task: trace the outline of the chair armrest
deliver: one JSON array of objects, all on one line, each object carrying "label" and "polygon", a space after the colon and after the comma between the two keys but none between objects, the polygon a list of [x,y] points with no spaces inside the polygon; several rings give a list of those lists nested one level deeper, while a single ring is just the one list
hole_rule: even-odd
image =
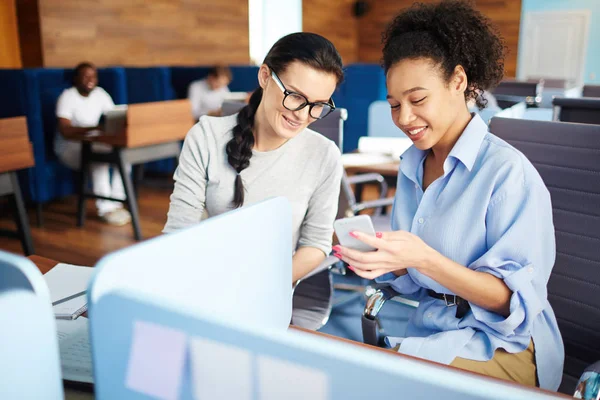
[{"label": "chair armrest", "polygon": [[394,197],[384,198],[368,201],[357,203],[352,207],[352,211],[355,213],[368,209],[380,208],[390,206],[394,204]]},{"label": "chair armrest", "polygon": [[389,300],[399,295],[399,293],[394,290],[391,285],[387,284],[372,285],[371,288],[370,293],[365,293],[368,297],[366,305],[363,314],[366,318],[371,319],[375,319],[378,315],[384,304]]},{"label": "chair armrest", "polygon": [[381,174],[375,173],[364,173],[366,174],[361,174],[353,175],[348,177],[348,183],[353,184],[365,183],[372,182],[380,182],[385,181],[385,179]]},{"label": "chair armrest", "polygon": [[303,277],[298,280],[293,284],[295,288],[300,282],[313,276],[325,270],[331,270],[335,268],[337,263],[341,262],[337,257],[330,255],[323,260],[319,265]]},{"label": "chair armrest", "polygon": [[390,300],[396,301],[414,307],[418,307],[418,302],[413,300],[407,299],[403,297],[391,287],[389,283],[371,285],[365,292],[368,297],[361,319],[361,323],[364,343],[376,346],[383,347],[385,335],[382,327],[377,317],[386,302]]}]

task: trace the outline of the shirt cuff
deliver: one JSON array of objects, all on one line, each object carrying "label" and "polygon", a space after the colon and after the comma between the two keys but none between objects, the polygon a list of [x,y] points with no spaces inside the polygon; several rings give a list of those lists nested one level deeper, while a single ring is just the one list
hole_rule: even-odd
[{"label": "shirt cuff", "polygon": [[505,271],[491,271],[487,268],[481,268],[477,271],[487,272],[504,280],[507,286],[513,293],[510,300],[510,314],[506,317],[490,311],[476,305],[470,304],[475,318],[504,336],[527,334],[531,330],[532,322],[539,313],[543,311],[544,307],[537,294],[532,284],[532,280],[534,273],[533,265],[529,264],[507,275]]}]

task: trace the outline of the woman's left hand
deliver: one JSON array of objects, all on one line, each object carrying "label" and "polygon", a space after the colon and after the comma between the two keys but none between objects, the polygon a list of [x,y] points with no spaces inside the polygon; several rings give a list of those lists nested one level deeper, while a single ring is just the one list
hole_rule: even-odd
[{"label": "woman's left hand", "polygon": [[377,249],[377,251],[363,252],[338,245],[333,247],[334,255],[348,264],[357,275],[367,279],[373,279],[390,272],[399,276],[406,273],[406,268],[418,268],[422,266],[427,256],[433,249],[426,244],[421,238],[407,231],[395,231],[378,233],[376,237],[359,232],[352,232],[351,235],[363,242]]}]

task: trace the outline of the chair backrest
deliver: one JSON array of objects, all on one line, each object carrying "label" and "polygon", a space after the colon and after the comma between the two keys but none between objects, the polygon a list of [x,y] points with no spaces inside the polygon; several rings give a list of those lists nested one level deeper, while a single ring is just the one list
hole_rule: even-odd
[{"label": "chair backrest", "polygon": [[63,399],[63,393],[56,326],[48,289],[40,272],[31,261],[23,257],[0,251],[0,395],[0,399]]},{"label": "chair backrest", "polygon": [[309,127],[309,129],[316,131],[334,142],[342,152],[343,147],[344,127],[344,123],[347,118],[347,111],[343,108],[337,108],[329,115],[323,119],[314,121]]},{"label": "chair backrest", "polygon": [[269,399],[310,400],[387,398],[392,393],[403,393],[406,398],[458,400],[489,399],[522,399],[533,400],[558,398],[555,394],[475,374],[467,373],[434,363],[356,344],[351,344],[324,336],[293,330],[280,332],[261,327],[242,327],[233,321],[221,321],[209,315],[191,316],[153,302],[151,297],[132,296],[128,293],[115,293],[104,296],[91,316],[91,326],[104,326],[103,334],[110,338],[110,347],[105,348],[104,365],[96,364],[96,396],[97,400],[135,398],[197,399]]},{"label": "chair backrest", "polygon": [[557,97],[553,99],[554,113],[554,119],[564,122],[571,122],[589,124],[600,124],[600,98],[575,98]]},{"label": "chair backrest", "polygon": [[499,106],[505,108],[524,100],[528,105],[535,105],[540,102],[543,91],[543,85],[538,82],[528,82],[512,80],[503,80],[498,86],[491,91],[496,98]]},{"label": "chair backrest", "polygon": [[590,125],[554,122],[493,118],[490,125],[490,131],[520,150],[534,165],[543,179],[551,194],[556,235],[556,261],[548,285],[548,297],[556,316],[565,346],[566,357],[561,392],[572,394],[576,383],[584,368],[600,358],[600,253],[597,248],[600,238],[600,134],[600,125]]},{"label": "chair backrest", "polygon": [[232,115],[237,113],[246,105],[244,102],[236,101],[224,101],[221,108],[222,114],[223,116],[227,116]]},{"label": "chair backrest", "polygon": [[582,93],[583,97],[600,97],[600,85],[584,85]]}]

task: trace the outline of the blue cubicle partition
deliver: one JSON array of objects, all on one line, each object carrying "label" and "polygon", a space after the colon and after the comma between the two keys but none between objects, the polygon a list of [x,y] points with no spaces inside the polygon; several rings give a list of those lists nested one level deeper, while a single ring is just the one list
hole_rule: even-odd
[{"label": "blue cubicle partition", "polygon": [[258,81],[258,74],[259,66],[245,65],[236,65],[230,67],[232,72],[233,79],[229,86],[230,91],[235,92],[251,92],[255,90],[259,86]]},{"label": "blue cubicle partition", "polygon": [[175,94],[171,85],[171,69],[168,67],[126,67],[125,70],[128,104],[132,104],[170,100],[175,99]]},{"label": "blue cubicle partition", "polygon": [[378,100],[385,100],[387,95],[387,91],[384,71],[378,64],[351,64],[344,68],[345,76],[344,81],[340,86],[338,90],[333,96],[337,106],[346,108],[348,112],[348,117],[344,127],[344,145],[343,152],[349,152],[358,148],[358,141],[361,136],[366,136],[368,132],[368,109],[371,103]]},{"label": "blue cubicle partition", "polygon": [[160,303],[150,296],[113,292],[105,295],[95,305],[91,323],[95,368],[96,398],[100,400],[125,398],[132,399],[160,398],[171,399],[243,399],[261,400],[282,399],[290,400],[373,399],[395,398],[460,400],[481,399],[550,399],[559,397],[551,393],[494,379],[409,357],[372,349],[314,334],[290,330],[285,332],[265,328],[239,325],[235,320],[220,320],[209,314],[191,316],[164,302]]},{"label": "blue cubicle partition", "polygon": [[33,263],[24,257],[0,251],[0,399],[45,399],[54,400],[63,399],[63,393],[56,326],[48,288],[40,272]]}]

